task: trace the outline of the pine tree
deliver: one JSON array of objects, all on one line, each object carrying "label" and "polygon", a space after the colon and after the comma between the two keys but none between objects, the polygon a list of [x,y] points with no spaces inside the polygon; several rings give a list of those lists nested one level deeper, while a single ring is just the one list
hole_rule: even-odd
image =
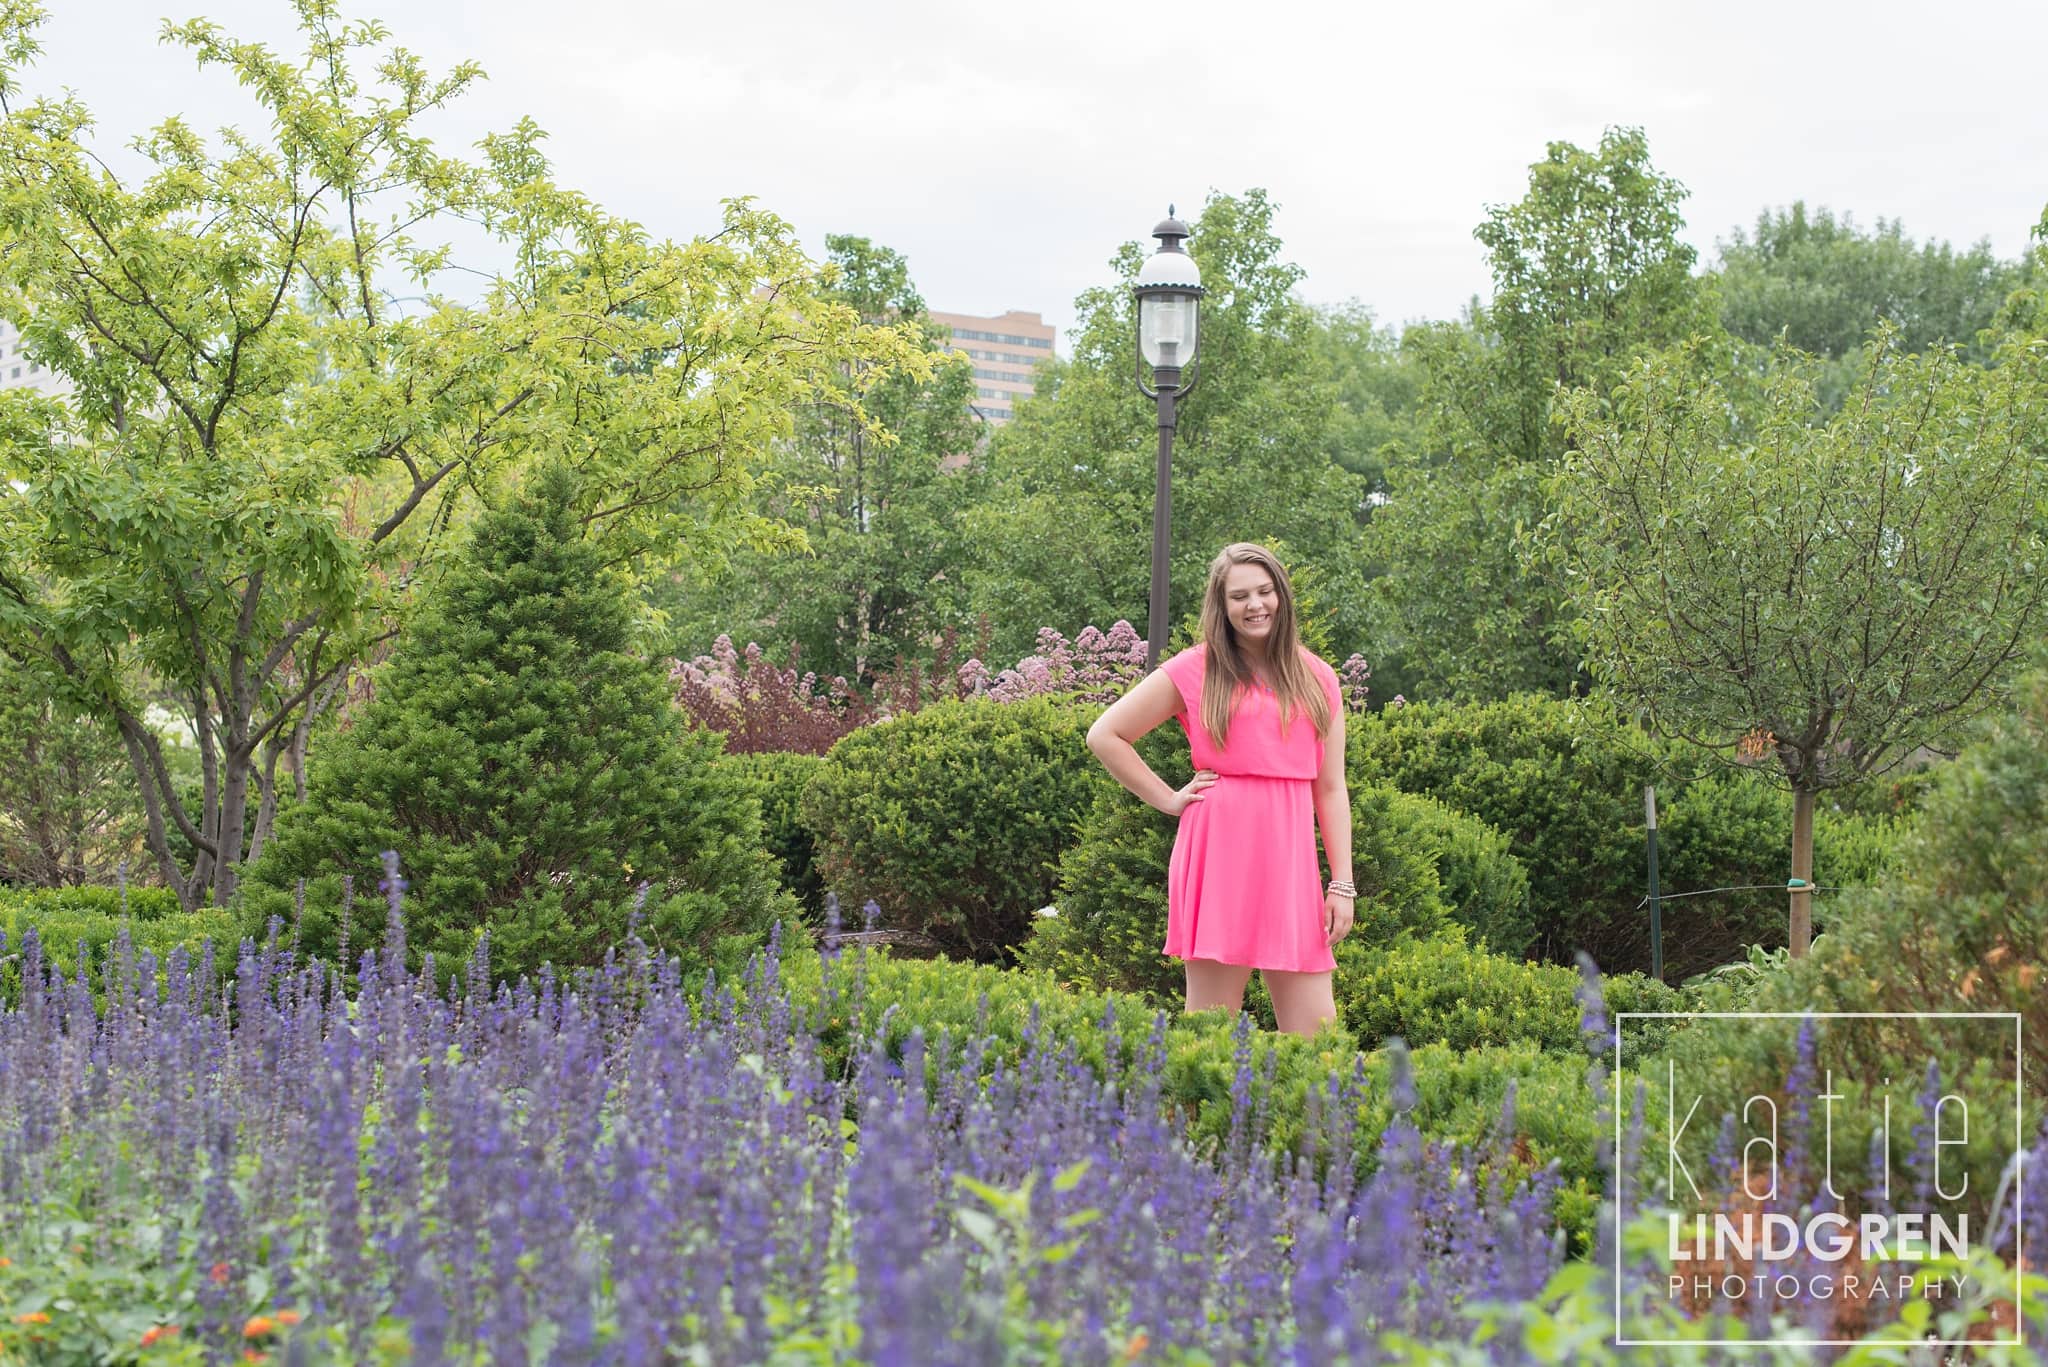
[{"label": "pine tree", "polygon": [[401,853],[409,945],[449,970],[470,957],[487,929],[494,977],[592,963],[625,938],[639,883],[652,884],[639,920],[642,937],[694,965],[731,961],[778,916],[795,923],[798,911],[763,847],[759,803],[713,762],[724,745],[719,733],[686,728],[658,668],[632,654],[629,600],[573,518],[574,477],[558,467],[542,473],[510,506],[479,519],[470,548],[414,622],[360,717],[313,756],[308,801],[281,818],[276,838],[248,873],[242,901],[254,927],[279,914],[291,923],[296,880],[308,880],[300,943],[310,953],[332,954],[340,947],[343,876],[352,874],[357,904],[348,929],[349,958],[382,939],[381,850]]}]

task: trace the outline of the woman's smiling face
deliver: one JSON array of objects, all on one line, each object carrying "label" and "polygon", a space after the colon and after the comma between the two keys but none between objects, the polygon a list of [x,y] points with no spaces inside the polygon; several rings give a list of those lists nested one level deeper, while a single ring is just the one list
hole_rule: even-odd
[{"label": "woman's smiling face", "polygon": [[1278,607],[1278,593],[1271,574],[1262,566],[1249,563],[1230,566],[1225,581],[1225,603],[1228,620],[1243,644],[1260,649],[1270,637]]}]

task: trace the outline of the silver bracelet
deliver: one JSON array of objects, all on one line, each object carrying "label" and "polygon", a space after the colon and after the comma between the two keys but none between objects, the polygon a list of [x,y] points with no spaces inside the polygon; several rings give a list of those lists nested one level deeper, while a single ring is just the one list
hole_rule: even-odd
[{"label": "silver bracelet", "polygon": [[1328,883],[1327,891],[1348,897],[1355,900],[1357,895],[1355,884],[1349,880],[1333,880]]}]

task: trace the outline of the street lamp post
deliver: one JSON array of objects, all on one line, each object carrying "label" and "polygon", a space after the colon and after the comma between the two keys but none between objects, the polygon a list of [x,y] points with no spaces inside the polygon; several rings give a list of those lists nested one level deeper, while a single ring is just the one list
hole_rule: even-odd
[{"label": "street lamp post", "polygon": [[[1180,245],[1190,232],[1169,207],[1169,216],[1152,230],[1160,245],[1140,269],[1135,289],[1138,322],[1136,379],[1139,390],[1156,402],[1158,438],[1147,660],[1148,671],[1157,667],[1163,655],[1167,636],[1171,449],[1176,426],[1176,405],[1191,392],[1198,377],[1196,363],[1198,302],[1203,292],[1198,266]],[[1152,368],[1153,384],[1145,383],[1145,367]]]}]

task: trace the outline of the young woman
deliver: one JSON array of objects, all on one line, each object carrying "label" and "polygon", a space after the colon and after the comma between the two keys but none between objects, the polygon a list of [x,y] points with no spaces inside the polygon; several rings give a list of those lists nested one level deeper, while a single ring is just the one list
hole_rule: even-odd
[{"label": "young woman", "polygon": [[[1350,932],[1353,919],[1350,809],[1344,774],[1344,714],[1335,670],[1299,643],[1288,575],[1269,551],[1252,543],[1232,543],[1212,561],[1201,613],[1202,642],[1167,659],[1107,709],[1087,734],[1089,748],[1126,789],[1179,822],[1169,870],[1165,954],[1185,960],[1187,1011],[1221,1006],[1237,1012],[1252,969],[1261,970],[1281,1030],[1307,1034],[1334,1015],[1332,946]],[[1176,791],[1151,771],[1132,743],[1171,716],[1187,731],[1196,775]],[[1332,877],[1327,890],[1319,885],[1315,838],[1318,824]]]}]

